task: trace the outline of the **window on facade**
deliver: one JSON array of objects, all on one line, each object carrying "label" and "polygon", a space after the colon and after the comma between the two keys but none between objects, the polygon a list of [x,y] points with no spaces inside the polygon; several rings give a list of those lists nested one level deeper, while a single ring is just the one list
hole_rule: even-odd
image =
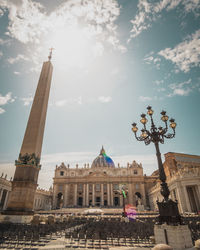
[{"label": "window on facade", "polygon": [[59,191],[62,191],[63,190],[63,186],[61,185],[58,186]]},{"label": "window on facade", "polygon": [[134,174],[137,175],[138,173],[138,171],[136,170],[134,170]]},{"label": "window on facade", "polygon": [[136,189],[139,189],[139,185],[138,182],[135,186]]},{"label": "window on facade", "polygon": [[100,191],[101,189],[101,188],[100,184],[96,184],[96,191]]},{"label": "window on facade", "polygon": [[64,176],[64,171],[60,171],[60,176]]},{"label": "window on facade", "polygon": [[119,190],[119,184],[114,184],[113,188],[114,186],[114,190]]},{"label": "window on facade", "polygon": [[107,184],[103,184],[103,189],[105,193],[107,190]]},{"label": "window on facade", "polygon": [[83,190],[83,185],[82,184],[78,184],[78,190],[81,191]]},{"label": "window on facade", "polygon": [[74,176],[76,174],[73,172],[71,172],[71,176]]},{"label": "window on facade", "polygon": [[92,184],[89,184],[89,191],[92,191]]}]

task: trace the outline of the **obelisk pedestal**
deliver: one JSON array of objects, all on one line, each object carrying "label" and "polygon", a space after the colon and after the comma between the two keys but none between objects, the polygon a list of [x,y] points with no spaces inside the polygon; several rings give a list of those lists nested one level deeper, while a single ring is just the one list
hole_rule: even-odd
[{"label": "obelisk pedestal", "polygon": [[37,187],[38,175],[41,168],[40,161],[43,138],[48,103],[53,67],[51,61],[52,49],[49,56],[49,61],[43,63],[43,65],[38,84],[31,110],[25,133],[23,141],[18,160],[15,161],[16,168],[12,185],[12,190],[9,196],[7,208],[2,214],[0,220],[14,222],[22,223],[27,222],[31,219],[34,213],[33,208],[34,204],[34,198]]}]

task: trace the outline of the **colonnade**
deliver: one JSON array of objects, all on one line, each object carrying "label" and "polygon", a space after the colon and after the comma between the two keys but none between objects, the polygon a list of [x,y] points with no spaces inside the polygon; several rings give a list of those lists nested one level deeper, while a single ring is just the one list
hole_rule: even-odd
[{"label": "colonnade", "polygon": [[[104,183],[92,183],[70,183],[63,185],[63,188],[59,189],[59,184],[54,193],[54,199],[53,197],[54,202],[53,207],[56,207],[57,203],[56,201],[58,193],[62,193],[63,197],[63,207],[68,207],[72,206],[77,207],[81,206],[83,207],[94,206],[98,206],[113,207],[118,206],[123,207],[123,198],[121,194],[120,195],[117,188],[116,190],[115,183],[110,182]],[[127,199],[127,203],[132,204],[136,204],[135,192],[141,192],[142,198],[142,204],[146,205],[146,202],[144,184],[140,183],[138,189],[135,189],[135,183],[128,183],[127,187],[128,193]],[[96,184],[98,186],[98,190],[97,188]],[[81,189],[80,186],[78,186],[81,185]]]},{"label": "colonnade", "polygon": [[[107,206],[113,206],[114,204],[114,200],[113,202],[114,197],[113,192],[114,192],[112,183],[107,183],[106,186],[106,190],[104,190],[104,186],[105,184],[100,183],[100,191],[96,191],[95,189],[95,185],[97,184],[91,183],[92,184],[87,183],[83,184],[83,188],[80,196],[78,193],[78,184],[74,184],[75,188],[74,189],[74,206],[78,206],[78,197],[81,197],[82,199],[82,206],[90,206],[88,205],[96,206],[96,198],[99,197],[100,199],[99,205],[102,206],[106,205],[103,203],[106,201]],[[92,190],[89,190],[89,185],[92,185]],[[118,199],[121,201],[119,205],[122,206],[122,199]],[[64,205],[65,204],[68,203],[64,201]]]}]

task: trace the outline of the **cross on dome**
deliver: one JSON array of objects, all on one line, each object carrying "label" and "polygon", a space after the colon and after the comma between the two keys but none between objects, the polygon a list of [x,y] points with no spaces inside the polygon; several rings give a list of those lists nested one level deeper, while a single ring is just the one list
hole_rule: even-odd
[{"label": "cross on dome", "polygon": [[101,148],[100,155],[106,154],[105,153],[105,151],[102,144],[102,150]]}]

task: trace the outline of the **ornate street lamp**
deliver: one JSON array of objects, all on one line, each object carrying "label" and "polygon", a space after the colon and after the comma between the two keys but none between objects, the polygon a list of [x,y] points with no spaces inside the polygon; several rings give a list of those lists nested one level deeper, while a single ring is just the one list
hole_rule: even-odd
[{"label": "ornate street lamp", "polygon": [[137,132],[138,130],[136,122],[132,124],[132,130],[135,134],[135,138],[139,141],[144,141],[145,145],[149,145],[152,141],[154,144],[156,149],[156,153],[158,164],[159,174],[159,178],[161,182],[161,188],[160,193],[164,198],[160,203],[157,199],[157,203],[159,211],[159,215],[158,220],[159,224],[168,223],[166,224],[175,223],[181,223],[181,217],[178,210],[178,204],[177,200],[173,202],[169,197],[170,192],[168,186],[166,182],[166,177],[164,169],[162,162],[161,155],[159,148],[159,143],[164,144],[164,138],[170,139],[175,137],[175,132],[176,124],[174,119],[172,118],[169,120],[171,128],[173,132],[168,134],[168,126],[167,122],[169,118],[166,114],[166,111],[162,111],[161,114],[162,115],[161,119],[164,123],[164,127],[156,127],[153,120],[153,115],[154,111],[153,111],[151,106],[147,106],[147,114],[150,116],[151,126],[149,130],[147,130],[146,125],[148,121],[146,117],[146,114],[142,114],[140,122],[143,124],[143,128],[141,130],[141,135],[137,137]]}]

